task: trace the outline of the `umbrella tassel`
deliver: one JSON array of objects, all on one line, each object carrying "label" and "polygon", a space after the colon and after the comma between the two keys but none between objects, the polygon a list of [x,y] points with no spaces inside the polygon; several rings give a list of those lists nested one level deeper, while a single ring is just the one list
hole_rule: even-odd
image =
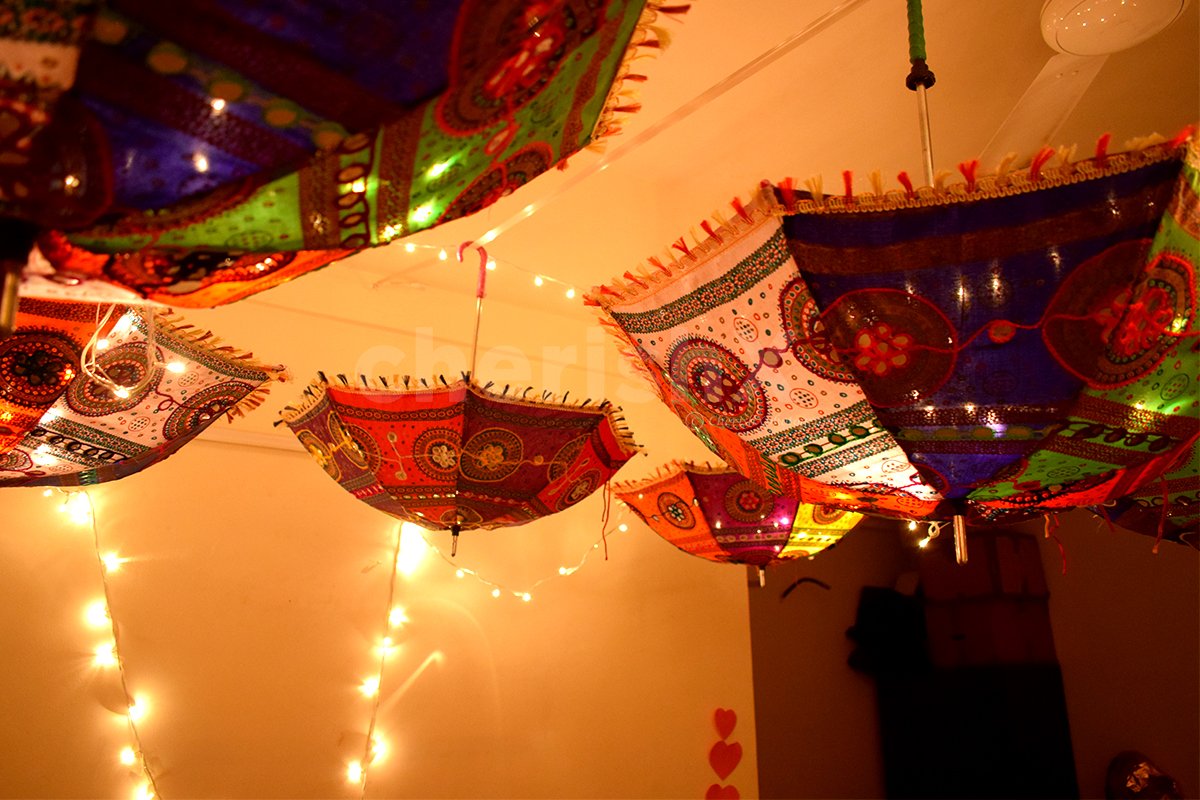
[{"label": "umbrella tassel", "polygon": [[457,522],[451,525],[451,557],[455,557],[457,552],[458,539],[461,530],[461,526]]},{"label": "umbrella tassel", "polygon": [[853,182],[853,172],[850,170],[844,170],[842,173],[844,188],[844,200],[847,205],[854,205]]},{"label": "umbrella tassel", "polygon": [[906,194],[910,199],[915,197],[915,193],[914,186],[910,177],[906,171],[901,171],[897,176],[897,180],[904,187]]}]

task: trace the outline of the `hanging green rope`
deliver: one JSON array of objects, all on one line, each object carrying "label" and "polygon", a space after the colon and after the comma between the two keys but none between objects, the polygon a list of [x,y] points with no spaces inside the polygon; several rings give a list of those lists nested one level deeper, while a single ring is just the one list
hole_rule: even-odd
[{"label": "hanging green rope", "polygon": [[926,63],[926,57],[922,5],[922,0],[907,0],[907,6],[910,70],[905,82],[908,89],[916,91],[919,86],[927,89],[933,86],[936,80],[934,74]]}]

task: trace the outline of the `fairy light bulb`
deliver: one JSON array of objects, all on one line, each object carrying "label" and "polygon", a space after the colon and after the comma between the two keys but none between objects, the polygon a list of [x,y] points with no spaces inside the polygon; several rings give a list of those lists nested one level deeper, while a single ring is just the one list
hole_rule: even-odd
[{"label": "fairy light bulb", "polygon": [[195,153],[193,156],[193,164],[197,172],[203,173],[208,171],[209,167],[209,162],[206,156],[202,153]]},{"label": "fairy light bulb", "polygon": [[369,698],[374,696],[378,693],[380,680],[375,676],[365,679],[359,687],[360,693]]},{"label": "fairy light bulb", "polygon": [[181,361],[173,361],[166,364],[165,369],[175,374],[181,374],[185,371],[186,367]]},{"label": "fairy light bulb", "polygon": [[540,287],[544,285],[544,279],[539,275],[535,276],[533,281],[535,286]]},{"label": "fairy light bulb", "polygon": [[66,499],[60,507],[60,510],[66,513],[71,522],[78,525],[87,525],[91,520],[91,508],[86,494],[82,493],[72,493]]},{"label": "fairy light bulb", "polygon": [[144,698],[135,696],[134,703],[128,707],[128,717],[135,723],[144,719],[148,711],[148,704]]},{"label": "fairy light bulb", "polygon": [[351,185],[351,188],[353,192],[361,194],[366,191],[366,183],[364,179],[360,178],[353,181]]},{"label": "fairy light bulb", "polygon": [[396,568],[404,577],[409,577],[420,568],[426,557],[429,548],[422,535],[420,527],[414,524],[406,522],[401,525],[400,549],[397,557]]},{"label": "fairy light bulb", "polygon": [[155,798],[155,794],[149,782],[147,781],[139,785],[134,795],[135,800],[152,800]]},{"label": "fairy light bulb", "polygon": [[428,169],[427,174],[430,179],[435,179],[441,176],[450,169],[452,163],[448,161],[444,161],[435,164]]},{"label": "fairy light bulb", "polygon": [[520,595],[522,600],[527,603],[532,600],[532,596],[529,592],[525,592]]},{"label": "fairy light bulb", "polygon": [[101,350],[107,349],[110,345],[110,341],[106,338],[102,338],[97,340],[96,345],[96,349]]},{"label": "fairy light bulb", "polygon": [[371,765],[384,761],[389,751],[388,744],[376,735],[371,742]]},{"label": "fairy light bulb", "polygon": [[122,399],[127,399],[130,395],[128,388],[122,386],[118,386],[113,392],[116,397]]},{"label": "fairy light bulb", "polygon": [[624,532],[628,531],[628,527],[627,524],[621,523],[618,527],[618,531]]},{"label": "fairy light bulb", "polygon": [[110,642],[98,645],[94,649],[93,664],[98,667],[107,668],[116,666],[118,662],[114,644]]},{"label": "fairy light bulb", "polygon": [[497,269],[497,265],[494,259],[489,258],[486,263],[486,268],[491,271],[495,271]]},{"label": "fairy light bulb", "polygon": [[110,618],[106,604],[103,599],[93,601],[86,606],[84,612],[84,618],[87,625],[94,628],[105,627],[110,625]]},{"label": "fairy light bulb", "polygon": [[404,248],[407,253],[412,253],[416,251],[416,245],[412,243],[406,243]]},{"label": "fairy light bulb", "polygon": [[461,579],[465,577],[465,572],[461,569],[456,569],[456,570],[455,574],[457,578]]},{"label": "fairy light bulb", "polygon": [[389,611],[388,622],[389,626],[394,628],[399,627],[409,622],[406,612],[403,608],[398,606],[393,608]]},{"label": "fairy light bulb", "polygon": [[568,288],[565,293],[566,299],[573,299],[576,295],[576,290],[573,288]]},{"label": "fairy light bulb", "polygon": [[135,750],[130,746],[126,746],[120,751],[119,758],[120,763],[126,766],[131,766],[135,764],[137,760],[137,755]]},{"label": "fairy light bulb", "polygon": [[360,761],[355,760],[348,763],[346,773],[348,782],[356,784],[363,781],[363,768]]},{"label": "fairy light bulb", "polygon": [[430,204],[424,204],[416,209],[413,214],[414,219],[420,222],[428,221],[434,214],[433,206]]},{"label": "fairy light bulb", "polygon": [[215,113],[220,113],[226,108],[226,100],[219,98],[213,98],[210,102],[210,106]]},{"label": "fairy light bulb", "polygon": [[499,588],[493,588],[491,592],[491,596],[498,599],[501,595],[501,592]]},{"label": "fairy light bulb", "polygon": [[127,559],[119,557],[117,553],[109,551],[101,556],[101,560],[107,573],[113,573],[119,570],[121,566]]}]

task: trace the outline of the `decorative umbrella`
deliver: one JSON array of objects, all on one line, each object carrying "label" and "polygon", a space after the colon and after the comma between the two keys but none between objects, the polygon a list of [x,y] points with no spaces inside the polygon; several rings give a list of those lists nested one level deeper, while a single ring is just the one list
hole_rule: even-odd
[{"label": "decorative umbrella", "polygon": [[[43,234],[39,246],[64,280],[102,279],[177,306],[212,306],[245,297],[351,253],[478,211],[595,140],[617,131],[617,115],[637,110],[621,86],[645,78],[630,72],[629,61],[639,48],[660,48],[665,39],[651,26],[659,13],[682,13],[688,7],[641,0],[468,0],[398,6],[378,0],[311,0],[302,4],[240,0],[153,2],[149,0],[115,0],[101,9],[70,2],[26,13],[34,22],[6,32],[18,47],[38,45],[50,27],[76,32],[63,40],[59,86],[72,88],[45,96],[23,146],[51,157],[29,160],[9,178],[32,187],[24,194],[0,193],[0,214],[70,231]],[[15,103],[0,82],[0,103]]]},{"label": "decorative umbrella", "polygon": [[[0,486],[59,486],[90,485],[128,476],[170,456],[222,416],[233,417],[259,405],[268,392],[267,381],[284,378],[283,367],[264,365],[172,315],[137,308],[117,309],[116,320],[97,324],[92,305],[31,301],[22,305],[17,333],[0,342],[0,369],[6,401],[26,401],[25,409],[41,408],[35,423],[20,425],[20,436],[9,436],[0,449]],[[85,317],[90,323],[90,343],[74,350],[76,342],[44,325],[52,313],[77,323]]]},{"label": "decorative umbrella", "polygon": [[[307,397],[300,405],[286,407],[280,415],[327,474],[358,499],[395,517],[429,528],[452,531],[454,555],[459,531],[519,525],[571,507],[603,485],[638,451],[616,408],[606,401],[568,404],[568,395],[558,398],[548,393],[493,391],[491,382],[480,387],[473,379],[486,279],[486,252],[478,246],[480,260],[470,372],[451,384],[443,378],[415,383],[407,376],[371,381],[361,376],[361,388],[340,375],[338,387],[323,375],[305,390]],[[470,242],[458,248],[459,261]]]},{"label": "decorative umbrella", "polygon": [[965,517],[991,521],[1113,501],[1157,480],[1200,435],[1195,264],[1200,257],[1197,153],[1194,143],[1178,140],[1113,155],[1103,141],[1092,159],[1049,169],[1045,152],[1025,172],[980,178],[973,164],[963,166],[964,184],[841,196],[796,191],[789,180],[746,205],[735,201],[735,218],[703,224],[711,234],[694,247],[676,241],[681,257],[593,290],[590,297],[631,356],[643,365],[664,399],[697,435],[739,472],[774,492],[812,503],[909,518],[953,519],[961,537]]},{"label": "decorative umbrella", "polygon": [[734,470],[674,462],[647,479],[613,484],[612,491],[656,533],[686,553],[712,561],[752,565],[760,570],[760,582],[767,565],[811,556],[834,545],[861,520],[862,515],[846,511],[801,503],[794,499],[771,494]]}]

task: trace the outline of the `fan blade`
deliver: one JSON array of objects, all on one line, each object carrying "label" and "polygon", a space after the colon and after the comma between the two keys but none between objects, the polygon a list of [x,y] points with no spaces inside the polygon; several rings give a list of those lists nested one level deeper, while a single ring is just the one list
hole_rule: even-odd
[{"label": "fan blade", "polygon": [[1020,164],[1027,163],[1038,150],[1050,143],[1099,72],[1108,56],[1079,56],[1059,53],[1050,59],[1036,77],[983,150],[979,161],[984,168],[993,168],[1010,153],[1016,153]]}]

